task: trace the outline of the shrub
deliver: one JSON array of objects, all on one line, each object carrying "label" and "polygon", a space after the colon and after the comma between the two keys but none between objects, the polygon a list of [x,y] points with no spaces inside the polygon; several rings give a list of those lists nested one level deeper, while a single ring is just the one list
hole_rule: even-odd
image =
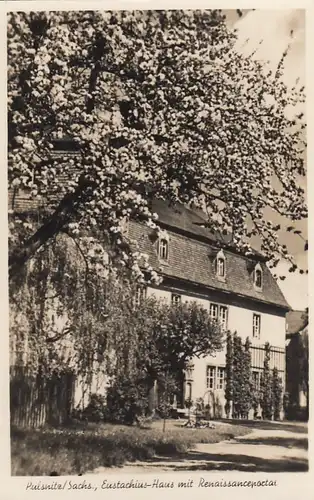
[{"label": "shrub", "polygon": [[98,423],[104,421],[106,417],[107,411],[106,405],[106,401],[105,397],[95,393],[91,394],[89,403],[87,407],[83,409],[78,408],[74,409],[71,415],[71,419],[83,421],[88,422],[93,422]]},{"label": "shrub", "polygon": [[273,371],[272,384],[272,401],[274,420],[279,420],[280,418],[280,414],[282,407],[282,386],[280,378],[278,373],[278,369],[274,367]]},{"label": "shrub", "polygon": [[139,382],[126,379],[120,377],[114,381],[113,385],[108,389],[107,398],[106,419],[109,421],[131,425],[139,420],[148,411],[148,399],[147,390],[144,385]]}]

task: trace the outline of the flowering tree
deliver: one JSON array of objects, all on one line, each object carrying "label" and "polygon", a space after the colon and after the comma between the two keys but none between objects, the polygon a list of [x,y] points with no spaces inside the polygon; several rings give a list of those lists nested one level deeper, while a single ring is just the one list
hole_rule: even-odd
[{"label": "flowering tree", "polygon": [[[153,11],[10,13],[8,19],[8,124],[9,128],[8,177],[13,196],[21,189],[29,192],[40,208],[36,218],[37,224],[15,217],[11,220],[10,273],[16,276],[23,265],[62,229],[78,240],[95,228],[106,231],[115,250],[115,264],[130,267],[134,276],[139,277],[146,261],[139,266],[141,256],[133,252],[124,230],[124,221],[132,217],[153,226],[158,222],[150,209],[149,199],[159,197],[173,202],[192,203],[206,209],[212,230],[232,233],[234,246],[250,253],[252,238],[259,238],[261,249],[274,265],[282,256],[291,262],[291,271],[296,267],[287,248],[278,241],[279,226],[264,217],[267,206],[291,222],[307,216],[303,191],[297,179],[304,174],[302,112],[293,113],[294,105],[304,100],[303,89],[296,86],[290,93],[280,79],[285,53],[275,74],[265,74],[263,66],[252,57],[245,57],[235,50],[236,34],[228,29],[220,11]],[[23,227],[23,238],[17,236],[19,226]],[[65,154],[64,149],[71,149],[73,155]]]}]

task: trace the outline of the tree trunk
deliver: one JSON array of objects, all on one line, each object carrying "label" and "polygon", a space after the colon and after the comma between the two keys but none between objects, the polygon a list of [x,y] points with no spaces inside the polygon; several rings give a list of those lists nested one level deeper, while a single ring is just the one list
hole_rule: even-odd
[{"label": "tree trunk", "polygon": [[156,389],[157,383],[156,379],[152,379],[150,382],[148,390],[148,410],[150,415],[154,415],[156,407]]},{"label": "tree trunk", "polygon": [[9,276],[12,277],[18,274],[18,273],[28,260],[32,258],[41,247],[44,244],[51,238],[60,232],[61,229],[68,223],[69,223],[75,211],[82,202],[87,199],[88,189],[93,187],[92,181],[80,180],[78,186],[74,192],[67,195],[62,199],[55,211],[47,221],[26,241],[24,245],[13,252],[9,257]]},{"label": "tree trunk", "polygon": [[163,421],[163,432],[165,432],[166,428],[166,418],[164,418]]}]

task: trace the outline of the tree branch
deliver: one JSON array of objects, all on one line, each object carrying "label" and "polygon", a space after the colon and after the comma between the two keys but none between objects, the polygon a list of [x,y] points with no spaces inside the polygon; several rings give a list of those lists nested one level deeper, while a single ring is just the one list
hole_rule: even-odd
[{"label": "tree branch", "polygon": [[50,218],[27,240],[23,246],[12,253],[9,257],[9,276],[12,277],[17,274],[28,260],[33,257],[38,250],[48,241],[54,236],[59,233],[62,228],[69,222],[75,211],[82,202],[87,199],[90,189],[94,188],[94,183],[82,177],[81,178],[78,185],[74,192],[68,194],[62,199],[57,208]]},{"label": "tree branch", "polygon": [[69,327],[65,327],[62,331],[62,332],[58,334],[53,337],[48,337],[46,340],[47,343],[53,343],[58,341],[65,337],[71,330],[71,328]]}]

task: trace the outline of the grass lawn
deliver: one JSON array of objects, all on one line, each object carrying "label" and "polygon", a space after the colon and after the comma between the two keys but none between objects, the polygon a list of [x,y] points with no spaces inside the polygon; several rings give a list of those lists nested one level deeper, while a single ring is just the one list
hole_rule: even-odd
[{"label": "grass lawn", "polygon": [[15,476],[36,476],[63,475],[74,475],[83,474],[100,466],[107,467],[123,465],[126,461],[145,460],[157,456],[177,456],[191,448],[197,443],[215,443],[238,436],[247,434],[252,430],[243,426],[226,423],[215,423],[215,429],[190,429],[182,428],[182,421],[168,421],[166,431],[162,433],[162,421],[157,421],[144,428],[105,424],[94,425],[90,424],[85,428],[39,429],[11,429],[11,473]]}]

